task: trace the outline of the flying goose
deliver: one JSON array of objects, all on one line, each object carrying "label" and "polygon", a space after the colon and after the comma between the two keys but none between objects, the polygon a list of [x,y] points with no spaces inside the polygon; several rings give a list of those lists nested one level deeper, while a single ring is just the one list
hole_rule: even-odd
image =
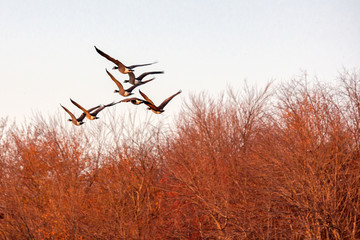
[{"label": "flying goose", "polygon": [[156,62],[145,64],[140,64],[136,65],[126,66],[118,60],[113,58],[107,54],[103,52],[94,46],[96,50],[99,54],[115,64],[116,66],[113,67],[113,69],[117,69],[122,73],[124,74],[132,72],[134,68],[142,66],[146,66],[151,65],[156,63]]},{"label": "flying goose", "polygon": [[[111,106],[112,106],[118,103],[113,102],[109,104],[97,107],[97,109],[93,112],[87,110],[80,105],[76,102],[71,99],[70,99],[72,103],[80,109],[82,110],[86,117],[87,118],[90,120],[98,119],[97,114],[105,108]],[[94,110],[93,108],[92,110]]]},{"label": "flying goose", "polygon": [[[71,119],[68,119],[68,121],[70,121],[74,124],[78,126],[84,124],[83,119],[85,118],[86,114],[84,113],[81,114],[79,118],[76,118],[72,112],[71,112],[65,107],[60,104],[63,109],[70,115]],[[92,108],[86,111],[90,112],[100,107],[100,105],[97,106]]]},{"label": "flying goose", "polygon": [[148,106],[148,110],[152,110],[153,112],[157,114],[160,114],[165,111],[162,109],[168,104],[170,100],[182,92],[181,90],[176,93],[173,95],[164,100],[159,106],[156,106],[144,93],[139,90],[139,92],[143,97],[146,101],[143,103],[146,104]]},{"label": "flying goose", "polygon": [[162,74],[165,72],[161,71],[153,71],[151,72],[146,72],[137,77],[136,78],[133,72],[128,73],[129,77],[129,80],[125,80],[124,83],[126,83],[128,82],[133,85],[140,85],[146,83],[142,81],[143,78],[150,74]]},{"label": "flying goose", "polygon": [[[129,88],[125,90],[120,82],[106,69],[107,74],[108,74],[113,81],[114,81],[117,86],[119,90],[116,90],[113,92],[118,93],[122,96],[126,97],[133,94],[132,92],[138,85],[134,85]],[[144,84],[153,80],[155,79],[151,79],[149,80],[143,81],[143,85]]]}]

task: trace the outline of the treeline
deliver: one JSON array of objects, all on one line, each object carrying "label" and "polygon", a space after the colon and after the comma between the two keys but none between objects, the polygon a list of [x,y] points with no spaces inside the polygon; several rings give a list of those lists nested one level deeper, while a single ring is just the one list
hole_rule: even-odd
[{"label": "treeline", "polygon": [[360,239],[360,76],[357,72],[342,74],[334,87],[314,81],[308,82],[305,77],[292,80],[288,83],[278,85],[270,84],[262,89],[245,86],[240,92],[230,90],[224,95],[214,98],[204,93],[191,96],[172,125],[156,124],[151,118],[137,123],[124,121],[115,116],[108,122],[88,123],[80,127],[50,119],[45,120],[40,116],[19,127],[3,118],[0,124],[0,239]]}]

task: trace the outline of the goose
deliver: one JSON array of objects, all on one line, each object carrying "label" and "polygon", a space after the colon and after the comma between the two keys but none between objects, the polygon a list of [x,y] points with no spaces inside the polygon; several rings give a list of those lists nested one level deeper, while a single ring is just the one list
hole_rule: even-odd
[{"label": "goose", "polygon": [[[69,100],[76,106],[83,111],[83,115],[84,113],[87,119],[88,118],[90,120],[98,119],[97,114],[105,108],[116,104],[118,103],[113,102],[109,104],[105,105],[99,106],[95,108],[90,109],[90,111],[89,111],[84,108],[79,104],[73,100],[71,99]],[[93,112],[90,112],[94,109],[97,109]]]},{"label": "goose", "polygon": [[163,109],[174,97],[182,92],[181,90],[176,93],[173,95],[164,100],[159,106],[156,106],[144,93],[139,90],[139,92],[143,97],[146,101],[143,103],[146,104],[148,106],[148,110],[152,110],[153,112],[157,114],[160,114],[165,111]]},{"label": "goose", "polygon": [[142,66],[146,66],[151,65],[156,63],[158,62],[154,62],[145,64],[140,64],[136,65],[126,66],[118,60],[113,58],[107,54],[98,49],[96,46],[94,46],[96,50],[99,54],[115,64],[117,65],[113,67],[113,69],[117,69],[122,73],[124,74],[132,72],[134,68]]},{"label": "goose", "polygon": [[145,102],[145,100],[134,97],[133,98],[129,98],[121,100],[120,102],[130,102],[135,105],[137,105],[147,102],[146,100]]},{"label": "goose", "polygon": [[135,77],[135,76],[133,72],[128,73],[129,77],[129,80],[125,80],[124,83],[127,83],[128,82],[133,85],[141,85],[145,83],[142,80],[144,77],[150,74],[162,74],[165,72],[161,71],[153,71],[151,72],[146,72],[140,75],[139,77]]},{"label": "goose", "polygon": [[[126,97],[133,94],[132,92],[138,85],[134,85],[129,88],[125,90],[120,82],[106,69],[107,74],[108,74],[113,81],[114,81],[117,86],[119,90],[116,90],[113,92],[118,93],[122,96]],[[154,78],[149,80],[143,81],[143,85],[144,84],[153,80],[154,80]]]},{"label": "goose", "polygon": [[[72,112],[71,112],[65,107],[60,104],[60,105],[70,116],[72,118],[67,120],[70,121],[74,124],[78,126],[84,124],[83,119],[85,118],[86,114],[84,113],[81,114],[79,118],[76,118]],[[90,112],[100,107],[100,105],[97,106],[92,108],[86,111]]]}]

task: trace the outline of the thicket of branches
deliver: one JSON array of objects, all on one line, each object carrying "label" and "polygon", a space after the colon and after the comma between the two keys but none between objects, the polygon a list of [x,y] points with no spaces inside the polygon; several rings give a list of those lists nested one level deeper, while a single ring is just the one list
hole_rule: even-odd
[{"label": "thicket of branches", "polygon": [[116,118],[107,123],[99,122],[93,127],[78,127],[39,117],[21,126],[17,126],[3,118],[0,123],[0,239],[350,239],[360,239],[360,75],[356,73],[343,73],[335,87],[300,78],[279,86],[269,85],[260,90],[246,86],[240,92],[230,91],[215,99],[205,94],[193,95],[185,104],[172,127],[155,124],[149,119],[139,124],[127,124]]}]

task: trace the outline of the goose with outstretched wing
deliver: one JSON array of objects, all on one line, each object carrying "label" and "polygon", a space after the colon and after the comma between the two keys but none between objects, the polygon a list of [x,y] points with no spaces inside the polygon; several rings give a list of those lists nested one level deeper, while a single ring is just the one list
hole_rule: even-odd
[{"label": "goose with outstretched wing", "polygon": [[113,67],[113,69],[118,69],[121,73],[126,74],[132,72],[134,68],[142,66],[146,66],[151,65],[156,63],[156,62],[144,64],[140,64],[134,65],[126,66],[121,62],[119,60],[115,59],[102,51],[95,46],[94,46],[96,50],[99,54],[115,64],[116,66]]},{"label": "goose with outstretched wing", "polygon": [[159,106],[157,106],[148,98],[146,94],[145,94],[139,90],[139,92],[146,101],[147,102],[143,102],[148,106],[148,110],[152,110],[154,113],[159,114],[163,113],[164,111],[164,107],[176,96],[182,92],[181,90],[164,100]]}]

